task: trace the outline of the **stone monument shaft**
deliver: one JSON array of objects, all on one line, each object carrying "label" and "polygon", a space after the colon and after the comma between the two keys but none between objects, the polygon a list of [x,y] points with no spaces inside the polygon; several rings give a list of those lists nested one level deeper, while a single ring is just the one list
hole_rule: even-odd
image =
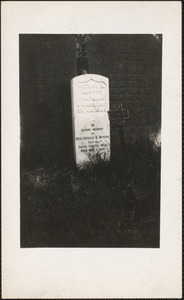
[{"label": "stone monument shaft", "polygon": [[108,115],[109,107],[109,79],[103,76],[94,74],[85,74],[73,78],[71,81],[71,90],[72,112],[73,138],[73,144],[74,156],[76,164],[80,166],[91,161],[102,160],[110,160],[110,127]]}]

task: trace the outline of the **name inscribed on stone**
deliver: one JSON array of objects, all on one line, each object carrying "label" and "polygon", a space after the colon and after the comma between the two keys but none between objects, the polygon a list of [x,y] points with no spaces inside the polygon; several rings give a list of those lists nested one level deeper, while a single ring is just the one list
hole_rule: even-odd
[{"label": "name inscribed on stone", "polygon": [[110,160],[110,127],[108,115],[109,107],[109,82],[108,78],[100,75],[92,74],[84,74],[86,75],[77,76],[71,80],[72,102],[72,111],[73,133],[73,140],[74,154],[75,160],[77,165],[81,165],[85,163],[99,159]]}]

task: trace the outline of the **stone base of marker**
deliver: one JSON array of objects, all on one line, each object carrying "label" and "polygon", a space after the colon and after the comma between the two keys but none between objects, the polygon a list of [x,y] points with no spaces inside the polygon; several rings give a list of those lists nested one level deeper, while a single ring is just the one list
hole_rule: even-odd
[{"label": "stone base of marker", "polygon": [[87,164],[91,162],[95,162],[100,160],[104,160],[106,161],[110,160],[110,126],[108,114],[109,108],[109,82],[108,78],[100,75],[92,74],[84,74],[86,75],[77,76],[71,80],[71,92],[72,108],[73,142],[74,156],[77,166],[82,167]]}]

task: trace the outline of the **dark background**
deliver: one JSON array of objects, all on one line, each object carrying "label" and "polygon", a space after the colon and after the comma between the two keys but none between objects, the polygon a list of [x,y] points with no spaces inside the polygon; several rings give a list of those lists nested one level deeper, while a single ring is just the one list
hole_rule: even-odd
[{"label": "dark background", "polygon": [[[87,34],[59,35],[21,34],[19,38],[20,54],[20,123],[21,127],[20,152],[21,234],[21,247],[159,247],[160,225],[160,146],[157,142],[157,134],[161,127],[161,89],[162,35],[117,35],[107,34],[99,35]],[[111,119],[111,161],[107,163],[99,161],[83,171],[76,169],[73,159],[70,81],[73,77],[87,72],[109,77],[110,107],[111,112],[121,104],[129,116],[121,127]]]},{"label": "dark background", "polygon": [[[121,103],[129,112],[130,116],[123,127],[125,144],[133,144],[136,138],[149,136],[153,132],[157,132],[161,126],[161,57],[162,45],[160,36],[147,35],[40,35],[20,35],[20,103],[21,125],[21,167],[51,166],[72,159],[71,99],[70,94],[70,79],[82,73],[84,68],[88,73],[100,74],[109,78],[110,90],[110,110],[114,109],[115,105]],[[111,140],[112,152],[117,150],[118,140],[118,128],[111,124]]]}]

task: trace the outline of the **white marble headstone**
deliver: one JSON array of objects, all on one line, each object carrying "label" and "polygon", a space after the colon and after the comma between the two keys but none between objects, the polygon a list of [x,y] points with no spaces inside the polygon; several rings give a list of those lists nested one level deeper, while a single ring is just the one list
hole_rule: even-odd
[{"label": "white marble headstone", "polygon": [[94,74],[86,74],[75,77],[71,81],[71,88],[72,110],[73,134],[73,139],[74,157],[77,165],[83,165],[83,164],[91,161],[95,161],[95,159],[101,157],[101,159],[108,160],[110,159],[110,127],[108,115],[109,107],[109,79],[103,76]]}]

